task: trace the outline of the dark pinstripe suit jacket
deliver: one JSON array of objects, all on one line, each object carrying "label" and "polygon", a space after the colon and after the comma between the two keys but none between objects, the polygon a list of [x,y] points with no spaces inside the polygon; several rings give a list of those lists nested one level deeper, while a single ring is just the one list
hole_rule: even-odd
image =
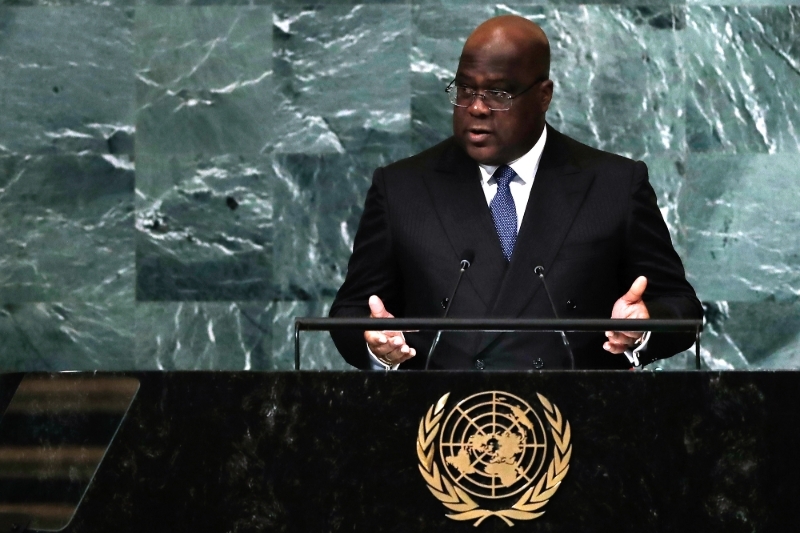
[{"label": "dark pinstripe suit jacket", "polygon": [[[672,245],[644,164],[586,146],[549,128],[547,140],[511,261],[505,261],[480,182],[479,167],[451,138],[419,154],[376,170],[356,236],[346,278],[331,309],[330,316],[369,316],[367,300],[372,293],[381,297],[389,311],[398,317],[441,317],[443,299],[453,289],[463,251],[474,250],[475,258],[452,305],[450,317],[528,317],[553,318],[551,306],[533,267],[541,264],[546,270],[547,282],[561,318],[609,318],[615,301],[625,293],[639,274],[649,278],[644,298],[652,318],[697,318],[703,311]],[[433,367],[461,369],[480,367],[496,369],[569,368],[569,359],[557,333],[500,334],[444,333],[433,360]],[[577,368],[628,368],[625,356],[609,354],[602,349],[603,334],[570,333]],[[362,369],[370,367],[362,332],[338,332],[332,337],[347,362]],[[672,355],[690,346],[694,335],[654,334],[644,355],[645,362]],[[407,333],[408,342],[419,353],[401,368],[422,368],[433,333]]]}]

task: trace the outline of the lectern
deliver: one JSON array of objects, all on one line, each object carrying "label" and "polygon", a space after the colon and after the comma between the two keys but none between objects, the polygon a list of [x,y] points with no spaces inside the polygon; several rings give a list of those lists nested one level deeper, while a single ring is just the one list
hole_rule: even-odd
[{"label": "lectern", "polygon": [[[405,532],[608,531],[791,531],[800,523],[797,450],[800,422],[796,399],[800,380],[797,372],[629,372],[625,371],[441,372],[172,372],[6,375],[0,381],[7,405],[0,426],[0,474],[2,525],[77,532],[322,531]],[[27,458],[22,468],[11,457]],[[62,510],[71,501],[72,513]]]}]

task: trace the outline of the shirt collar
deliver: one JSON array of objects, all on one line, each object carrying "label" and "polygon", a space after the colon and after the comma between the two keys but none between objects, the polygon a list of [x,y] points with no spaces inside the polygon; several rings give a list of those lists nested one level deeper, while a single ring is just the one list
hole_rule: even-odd
[{"label": "shirt collar", "polygon": [[[512,168],[522,182],[526,183],[534,178],[541,158],[546,141],[547,133],[547,129],[545,126],[539,139],[533,147],[526,153],[519,158],[506,164]],[[479,164],[483,181],[488,182],[492,177],[498,166],[494,166]]]}]

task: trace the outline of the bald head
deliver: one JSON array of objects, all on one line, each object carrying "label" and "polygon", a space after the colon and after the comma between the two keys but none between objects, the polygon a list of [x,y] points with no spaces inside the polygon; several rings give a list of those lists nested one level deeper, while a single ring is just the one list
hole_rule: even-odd
[{"label": "bald head", "polygon": [[[489,20],[480,25],[469,37],[463,48],[454,82],[455,86],[473,94],[471,102],[454,106],[453,119],[454,138],[474,161],[488,165],[499,165],[513,161],[529,151],[540,137],[545,125],[545,118],[553,93],[553,83],[549,79],[550,47],[546,36],[538,25],[519,16],[501,16]],[[494,104],[485,98],[488,93],[506,98],[501,104]]]},{"label": "bald head", "polygon": [[517,63],[517,68],[524,68],[536,77],[549,78],[550,56],[550,48],[548,39],[543,30],[536,24],[522,17],[514,15],[504,15],[487,20],[476,28],[467,40],[462,51],[462,59],[469,58],[477,53],[494,52],[504,55]]}]

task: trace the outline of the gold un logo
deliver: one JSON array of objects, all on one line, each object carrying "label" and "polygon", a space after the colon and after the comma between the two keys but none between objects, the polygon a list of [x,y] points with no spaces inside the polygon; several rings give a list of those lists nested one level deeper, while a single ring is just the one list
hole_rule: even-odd
[{"label": "gold un logo", "polygon": [[[433,495],[453,513],[445,515],[454,520],[466,521],[475,520],[475,526],[494,515],[513,527],[513,520],[532,520],[544,514],[542,509],[557,490],[568,471],[572,448],[570,443],[571,433],[569,422],[563,419],[559,409],[541,394],[537,394],[547,424],[529,404],[517,396],[502,391],[487,391],[469,396],[444,413],[449,394],[443,395],[420,422],[417,441],[419,469]],[[552,439],[552,454],[548,453],[550,436]],[[551,458],[545,468],[548,454]]]}]

